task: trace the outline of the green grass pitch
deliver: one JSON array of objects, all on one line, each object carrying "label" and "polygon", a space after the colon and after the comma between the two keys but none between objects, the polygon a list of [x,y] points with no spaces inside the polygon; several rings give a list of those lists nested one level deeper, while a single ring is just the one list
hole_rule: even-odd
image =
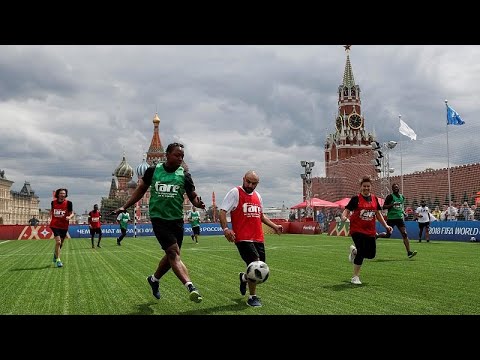
[{"label": "green grass pitch", "polygon": [[286,235],[266,235],[266,261],[270,268],[270,276],[267,282],[257,287],[257,294],[262,298],[263,308],[251,308],[246,305],[247,296],[241,297],[238,287],[238,272],[244,271],[245,267],[234,244],[228,242],[221,236],[202,236],[196,246],[189,237],[185,237],[182,249],[182,260],[188,267],[191,279],[203,296],[203,302],[197,304],[188,300],[188,292],[171,270],[160,281],[161,300],[156,300],[145,278],[153,273],[163,253],[155,237],[125,238],[121,246],[117,246],[115,238],[103,238],[101,249],[91,249],[90,239],[67,239],[62,250],[63,268],[55,268],[52,261],[54,240],[17,240],[0,242],[0,314],[29,315],[241,315],[385,315],[461,315],[480,314],[478,299],[480,284],[478,280],[480,243],[438,241],[429,243],[411,241],[411,248],[418,251],[416,258],[408,259],[402,241],[397,239],[377,239],[377,257],[372,260],[365,260],[360,276],[363,285],[350,285],[352,266],[348,259],[348,250],[352,238],[321,235]]}]

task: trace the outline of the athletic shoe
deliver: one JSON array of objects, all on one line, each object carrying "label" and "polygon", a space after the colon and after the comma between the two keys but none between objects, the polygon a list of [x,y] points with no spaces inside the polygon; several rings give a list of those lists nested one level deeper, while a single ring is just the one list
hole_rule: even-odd
[{"label": "athletic shoe", "polygon": [[60,259],[57,259],[56,262],[56,267],[63,267],[63,264]]},{"label": "athletic shoe", "polygon": [[247,282],[244,282],[243,279],[244,273],[242,272],[239,273],[240,285],[239,287],[241,295],[244,296],[246,293],[247,286]]},{"label": "athletic shoe", "polygon": [[375,238],[375,239],[380,238],[384,238],[388,235],[387,234],[386,232],[382,232],[380,233],[376,233]]},{"label": "athletic shoe", "polygon": [[356,256],[356,247],[354,245],[350,245],[350,253],[348,257],[349,261],[352,263],[353,263]]},{"label": "athletic shoe", "polygon": [[101,247],[98,243],[97,246],[98,248],[102,248]]},{"label": "athletic shoe", "polygon": [[362,284],[358,276],[353,276],[351,280],[351,283],[354,284],[358,285]]},{"label": "athletic shoe", "polygon": [[153,282],[152,277],[151,275],[147,277],[147,280],[152,289],[152,293],[155,298],[160,299],[161,296],[159,290],[159,281],[154,281]]},{"label": "athletic shoe", "polygon": [[253,307],[261,307],[262,305],[261,301],[260,300],[257,296],[252,296],[252,297],[248,299],[246,303],[250,306]]},{"label": "athletic shoe", "polygon": [[196,303],[200,303],[203,299],[198,290],[191,284],[190,284],[188,288],[189,292],[190,292],[189,297],[190,300],[196,302]]},{"label": "athletic shoe", "polygon": [[417,252],[415,249],[414,251],[410,251],[408,254],[408,257],[411,258],[417,254]]}]

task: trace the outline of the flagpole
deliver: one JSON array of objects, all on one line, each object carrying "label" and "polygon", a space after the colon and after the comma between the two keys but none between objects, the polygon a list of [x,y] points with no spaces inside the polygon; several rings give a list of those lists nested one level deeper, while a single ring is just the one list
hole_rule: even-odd
[{"label": "flagpole", "polygon": [[[402,142],[399,138],[400,145],[400,149],[401,163],[400,169],[401,173],[401,191],[402,195],[404,193],[403,188],[403,161],[402,146]],[[398,115],[400,120],[401,120],[401,115]]]},{"label": "flagpole", "polygon": [[[447,120],[446,129],[446,134],[447,154],[447,173],[448,185],[449,209],[449,213],[450,215],[451,201],[451,193],[450,174],[449,154],[449,148],[448,129],[448,122]],[[447,113],[448,111],[448,100],[445,100],[445,102],[447,109]]]}]

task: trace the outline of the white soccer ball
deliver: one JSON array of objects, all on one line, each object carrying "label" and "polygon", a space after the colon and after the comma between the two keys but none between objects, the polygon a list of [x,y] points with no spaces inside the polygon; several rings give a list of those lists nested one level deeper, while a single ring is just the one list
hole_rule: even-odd
[{"label": "white soccer ball", "polygon": [[471,242],[476,242],[476,238],[472,236],[470,239]]},{"label": "white soccer ball", "polygon": [[250,263],[247,267],[246,273],[246,277],[251,281],[255,282],[257,284],[263,283],[264,282],[268,279],[269,275],[269,268],[267,264],[265,262],[261,261],[255,261]]}]

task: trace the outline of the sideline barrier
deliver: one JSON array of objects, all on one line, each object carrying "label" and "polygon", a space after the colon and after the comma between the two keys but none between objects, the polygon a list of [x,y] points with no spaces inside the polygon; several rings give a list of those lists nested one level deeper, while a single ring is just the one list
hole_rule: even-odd
[{"label": "sideline barrier", "polygon": [[[430,239],[433,241],[439,240],[456,241],[469,241],[473,237],[480,242],[480,221],[435,221],[430,223]],[[25,239],[53,239],[53,235],[49,226],[43,225],[38,226],[18,225],[0,225],[0,240]],[[312,235],[321,233],[318,222],[311,221],[307,222],[290,222],[282,221],[281,223],[284,227],[284,233],[299,234],[308,234]],[[67,238],[90,238],[90,233],[88,225],[70,225]],[[349,236],[349,222],[332,222],[329,227],[328,234],[335,236]],[[223,230],[219,223],[200,223],[201,235],[218,235],[223,236]],[[113,224],[104,224],[102,227],[102,237],[117,237],[121,234],[119,225]],[[410,240],[414,241],[418,240],[418,222],[414,221],[406,221],[406,228]],[[136,228],[137,232],[137,236],[154,236],[153,230],[151,224],[137,224]],[[190,224],[184,223],[184,235],[188,236],[192,234],[192,230]],[[127,230],[127,236],[132,237],[134,233],[133,225],[129,224]],[[392,234],[391,238],[401,239],[400,233],[396,227]],[[378,221],[376,225],[378,233],[385,230]],[[264,226],[266,233],[271,233],[266,230],[271,229],[267,226]],[[273,221],[277,223],[281,222]]]},{"label": "sideline barrier", "polygon": [[[430,240],[465,241],[470,241],[473,236],[478,241],[480,241],[480,221],[434,221],[430,223]],[[340,222],[338,223],[331,223],[328,231],[329,235],[340,236],[349,236],[349,222]],[[419,229],[417,221],[405,221],[406,229],[409,239],[412,241],[418,240]],[[401,234],[396,226],[390,238],[401,239]],[[376,226],[377,232],[384,232],[385,230],[381,224],[377,221]],[[423,239],[424,237],[425,230],[423,233]]]},{"label": "sideline barrier", "polygon": [[[18,225],[0,225],[0,240],[9,240],[16,239],[20,240],[35,239],[43,240],[48,239],[53,239],[53,235],[49,226],[45,225],[38,226]],[[88,225],[70,225],[67,238],[90,238],[90,231]],[[224,232],[219,223],[200,223],[201,235],[223,235]],[[117,237],[121,235],[120,227],[116,224],[102,224],[102,237]],[[137,236],[154,236],[153,230],[151,224],[137,224],[136,227]],[[192,234],[191,225],[186,223],[184,226],[184,235],[188,236]],[[127,230],[127,236],[132,237],[134,234],[134,226],[129,223]]]},{"label": "sideline barrier", "polygon": [[295,234],[307,234],[312,235],[317,234],[321,234],[320,226],[318,222],[314,221],[306,221],[304,222],[290,222],[288,233]]}]

